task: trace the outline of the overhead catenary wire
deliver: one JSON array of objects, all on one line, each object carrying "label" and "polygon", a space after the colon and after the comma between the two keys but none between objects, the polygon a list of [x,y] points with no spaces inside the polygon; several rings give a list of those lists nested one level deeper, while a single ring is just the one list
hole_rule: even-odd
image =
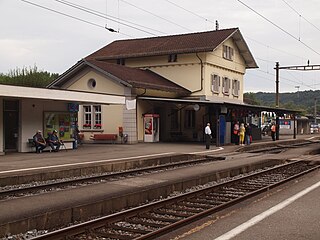
[{"label": "overhead catenary wire", "polygon": [[318,30],[319,32],[320,30],[320,28],[318,27],[310,21],[307,19],[294,8],[286,1],[284,0],[282,0],[285,4],[295,12],[299,17],[303,19],[308,23]]},{"label": "overhead catenary wire", "polygon": [[[80,8],[82,8],[88,11],[90,11],[88,13],[93,14],[94,12],[96,15],[101,15],[100,17],[106,18],[105,17],[111,18],[110,19],[115,22],[125,21],[127,20],[121,20],[119,17],[119,13],[117,18],[110,15],[106,16],[106,14],[100,13],[91,9],[75,4],[71,3],[67,1],[58,0],[54,0],[61,3],[63,2],[64,4],[67,3],[71,4],[73,7],[76,6]],[[60,12],[59,11],[50,9],[51,8],[44,7],[38,4],[36,4],[26,0],[22,0],[22,1],[27,2],[34,5],[38,7],[41,7],[47,10],[49,10],[68,17],[87,23],[100,28],[105,28],[105,26],[102,26],[98,24],[91,22],[88,21],[82,18],[75,17],[71,15]],[[285,51],[274,48],[270,46],[267,46],[267,47],[284,53],[290,55],[294,55]],[[201,16],[191,11],[187,11],[187,9],[183,7],[179,7],[182,9],[185,9],[185,11],[189,12],[189,13],[199,17],[201,17]],[[156,29],[153,29],[149,28],[151,31],[156,31],[162,34],[167,34]],[[143,29],[138,29],[140,30],[149,29],[145,26],[139,25]],[[144,31],[155,36],[157,36],[157,35],[149,31]],[[138,25],[137,24],[131,22],[131,24],[135,24],[137,27]],[[303,57],[295,55],[294,56],[301,58]],[[123,0],[120,1],[127,3],[127,2]],[[203,19],[207,21],[206,18],[202,17]],[[128,35],[121,33],[119,33],[127,36],[129,36]],[[259,44],[265,45],[264,44],[259,42]],[[258,41],[251,39],[254,41],[258,42]],[[151,14],[150,10],[148,12]],[[93,12],[91,13],[90,12],[91,10]],[[169,2],[170,4],[170,1],[166,1]],[[180,5],[175,4],[178,6]],[[161,18],[164,19],[166,18]]]},{"label": "overhead catenary wire", "polygon": [[21,0],[21,1],[32,5],[46,10],[51,11],[64,16],[72,18],[76,20],[78,20],[94,26],[101,28],[105,28],[105,27],[88,21],[86,20],[80,19],[82,18],[75,17],[71,15],[64,13],[61,12],[44,6],[38,4],[25,0]]},{"label": "overhead catenary wire", "polygon": [[[53,0],[60,3],[83,11],[93,15],[113,21],[125,26],[154,36],[159,36],[149,31],[143,30],[143,29],[132,26],[133,25],[137,25],[137,26],[139,25],[125,20],[117,20],[120,19],[113,16],[105,14],[83,6],[66,1],[62,0]],[[153,29],[141,25],[139,26],[156,32],[164,33],[154,29]]]},{"label": "overhead catenary wire", "polygon": [[[122,35],[133,38],[133,36],[120,32],[116,31],[112,31],[111,27],[110,29],[109,29],[104,26],[88,21],[78,17],[73,16],[51,8],[43,6],[44,5],[37,4],[33,2],[26,0],[21,0],[21,1],[37,7],[53,12],[63,16],[71,18],[88,24],[101,28],[106,29],[112,32],[116,32]],[[158,36],[155,34],[138,28],[124,23],[120,23],[120,24],[125,25],[132,28],[136,29],[136,30],[144,32],[154,36]],[[111,18],[109,18],[109,20],[117,22],[118,21]],[[105,16],[99,16],[102,17],[107,17]],[[57,0],[56,0],[54,1],[59,1]]]},{"label": "overhead catenary wire", "polygon": [[[315,88],[311,86],[302,82],[295,81],[293,80],[282,76],[281,79],[284,80],[291,82],[295,84],[299,84],[304,86],[310,89],[314,89]],[[271,76],[275,77],[275,74],[271,73],[270,72],[259,69],[256,70],[258,71],[268,75],[273,75]],[[294,84],[293,86],[295,86]]]},{"label": "overhead catenary wire", "polygon": [[[46,7],[39,4],[37,4],[33,2],[25,0],[21,0],[21,1],[34,6],[50,11],[55,13],[61,15],[86,23],[94,26],[97,27],[101,28],[106,29],[105,26],[102,26],[98,24],[82,19],[71,15],[69,14],[64,13],[60,11],[52,9],[53,8]],[[124,35],[128,37],[132,37],[132,36],[122,33],[119,32],[119,34]]]},{"label": "overhead catenary wire", "polygon": [[187,12],[192,14],[193,15],[205,20],[206,21],[210,22],[215,24],[215,22],[210,20],[210,19],[204,17],[198,14],[183,7],[171,1],[167,0],[166,0],[167,2],[177,7],[178,8],[179,8]]},{"label": "overhead catenary wire", "polygon": [[153,16],[154,16],[163,20],[172,24],[180,27],[184,29],[184,30],[191,31],[192,31],[192,30],[181,25],[174,22],[163,17],[153,13],[152,12],[137,6],[124,0],[120,0],[121,2],[126,3],[126,4],[138,9],[152,15]]},{"label": "overhead catenary wire", "polygon": [[318,52],[314,49],[289,32],[275,23],[270,20],[254,9],[242,1],[240,0],[236,0],[246,7],[256,14],[258,15],[277,28],[286,34],[299,42],[312,51],[318,55],[320,55],[320,53]]}]

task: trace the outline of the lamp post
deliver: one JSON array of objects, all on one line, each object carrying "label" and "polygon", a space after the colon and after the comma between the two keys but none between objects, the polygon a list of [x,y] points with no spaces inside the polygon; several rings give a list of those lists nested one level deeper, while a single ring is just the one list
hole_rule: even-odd
[{"label": "lamp post", "polygon": [[298,96],[298,100],[299,98],[299,90],[300,86],[295,86],[295,88],[299,89],[297,90]]},{"label": "lamp post", "polygon": [[317,124],[317,118],[316,120],[317,114],[317,104],[316,106],[317,102],[317,98],[314,98],[314,123]]}]

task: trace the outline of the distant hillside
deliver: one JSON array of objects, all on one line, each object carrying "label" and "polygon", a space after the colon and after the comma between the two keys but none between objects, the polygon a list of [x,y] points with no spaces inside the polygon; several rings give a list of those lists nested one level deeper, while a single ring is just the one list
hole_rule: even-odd
[{"label": "distant hillside", "polygon": [[[317,111],[319,115],[320,109],[320,90],[315,91],[302,91],[290,93],[279,93],[280,105],[281,108],[285,108],[297,110],[303,110],[305,114],[313,114],[314,112],[315,98],[317,98]],[[275,93],[256,92],[258,93],[244,93],[244,100],[246,103],[267,106],[275,106]]]}]

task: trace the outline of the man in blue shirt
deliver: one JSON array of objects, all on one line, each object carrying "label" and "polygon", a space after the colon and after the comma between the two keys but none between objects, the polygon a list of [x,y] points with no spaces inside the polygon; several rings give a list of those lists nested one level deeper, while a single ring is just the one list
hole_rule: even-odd
[{"label": "man in blue shirt", "polygon": [[57,131],[55,130],[53,130],[52,134],[49,135],[49,144],[53,151],[58,152],[61,145],[61,142],[58,136],[57,135]]}]

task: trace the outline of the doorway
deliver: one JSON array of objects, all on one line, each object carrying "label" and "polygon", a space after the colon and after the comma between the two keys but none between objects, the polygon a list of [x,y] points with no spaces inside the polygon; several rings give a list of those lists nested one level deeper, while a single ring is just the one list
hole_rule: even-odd
[{"label": "doorway", "polygon": [[4,148],[6,152],[9,151],[17,151],[18,142],[18,138],[19,134],[18,135],[19,125],[19,100],[4,100],[4,120],[3,118],[4,125],[3,123],[4,129]]}]

